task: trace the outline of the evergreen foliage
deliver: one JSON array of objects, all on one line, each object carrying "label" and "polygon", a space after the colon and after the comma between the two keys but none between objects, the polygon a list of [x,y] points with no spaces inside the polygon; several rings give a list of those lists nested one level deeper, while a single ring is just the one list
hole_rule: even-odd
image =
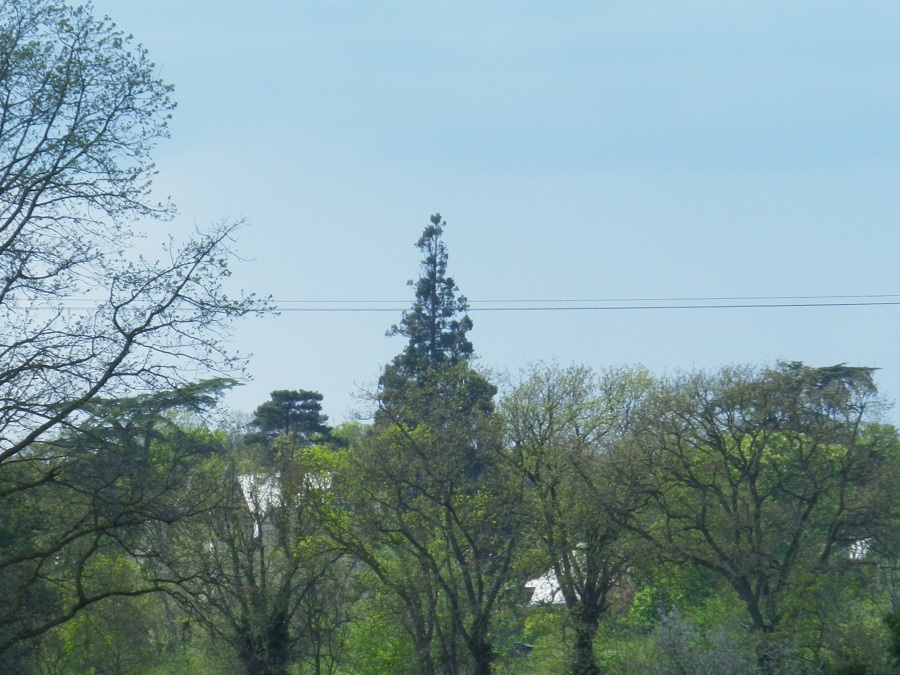
[{"label": "evergreen foliage", "polygon": [[447,276],[448,255],[442,236],[446,224],[438,213],[431,216],[430,222],[415,245],[423,254],[418,280],[409,280],[408,285],[415,288],[415,298],[411,309],[403,313],[402,320],[387,332],[388,336],[400,335],[407,338],[408,342],[402,353],[395,358],[388,370],[393,377],[413,377],[431,367],[454,365],[469,358],[473,353],[473,346],[466,336],[473,325],[467,314],[468,300],[462,295],[452,277]]},{"label": "evergreen foliage", "polygon": [[256,408],[251,424],[270,442],[280,435],[292,436],[304,443],[322,442],[330,438],[331,428],[326,424],[328,417],[322,413],[322,395],[317,392],[305,390],[277,390],[270,393],[270,400]]},{"label": "evergreen foliage", "polygon": [[[641,368],[606,371],[536,366],[496,405],[497,388],[475,365],[467,300],[448,273],[443,220],[435,213],[416,244],[423,257],[412,306],[387,333],[408,340],[378,381],[375,421],[329,428],[318,391],[280,389],[254,411],[251,433],[228,436],[207,414],[234,380],[221,335],[229,319],[260,308],[252,299],[232,301],[220,289],[228,269],[230,224],[197,236],[163,263],[119,261],[133,238],[129,220],[172,215],[171,206],[149,201],[153,145],[167,134],[171,88],[157,78],[144,50],[86,7],[72,8],[57,0],[0,0],[0,367],[0,670],[11,673],[157,673],[337,674],[646,673],[897,673],[900,647],[900,436],[884,419],[872,368],[838,365],[817,369],[796,361],[655,379]],[[530,606],[524,583],[551,571],[565,605]],[[106,298],[82,314],[67,310],[62,300],[102,288]],[[197,370],[222,376],[196,382]]]},{"label": "evergreen foliage", "polygon": [[144,564],[164,528],[208,509],[218,499],[214,491],[204,489],[200,481],[205,461],[220,450],[219,438],[178,422],[179,414],[198,414],[227,383],[214,381],[185,391],[149,395],[118,401],[92,402],[89,418],[53,441],[34,445],[28,454],[5,471],[2,486],[15,490],[4,498],[4,525],[0,530],[0,587],[4,590],[0,604],[0,656],[78,616],[82,611],[115,598],[141,597],[166,587],[151,565]]},{"label": "evergreen foliage", "polygon": [[[447,276],[448,253],[442,239],[443,229],[446,225],[439,214],[435,214],[415,245],[423,254],[418,281],[409,280],[408,285],[415,287],[415,297],[411,309],[405,312],[400,322],[387,332],[388,336],[402,335],[408,339],[406,346],[385,369],[379,381],[377,423],[387,420],[415,426],[420,418],[427,415],[432,406],[441,405],[440,382],[443,373],[459,367],[451,381],[466,383],[462,395],[454,394],[460,407],[458,413],[464,417],[474,412],[486,413],[494,410],[493,398],[498,389],[471,366],[474,348],[467,336],[473,325],[467,314],[468,303],[452,278]],[[458,373],[466,373],[461,379]]]},{"label": "evergreen foliage", "polygon": [[503,460],[501,422],[492,400],[498,389],[472,366],[473,346],[466,336],[473,324],[465,313],[468,306],[452,278],[447,276],[447,252],[441,237],[445,223],[435,214],[416,245],[424,255],[412,307],[387,334],[408,337],[406,348],[385,368],[376,397],[379,406],[371,432],[356,441],[347,473],[340,480],[355,518],[334,523],[329,530],[335,542],[369,568],[395,598],[399,621],[412,643],[422,673],[457,672],[469,667],[478,674],[488,674],[497,655],[490,630],[506,587],[512,581],[515,560],[524,533],[522,502],[524,482]]}]

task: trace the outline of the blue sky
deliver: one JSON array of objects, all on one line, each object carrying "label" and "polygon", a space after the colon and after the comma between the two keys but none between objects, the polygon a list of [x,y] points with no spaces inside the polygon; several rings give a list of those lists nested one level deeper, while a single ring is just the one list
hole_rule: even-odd
[{"label": "blue sky", "polygon": [[[239,250],[248,260],[235,266],[234,285],[282,300],[398,300],[396,313],[291,313],[243,322],[233,336],[237,349],[255,354],[249,368],[254,382],[229,395],[226,403],[249,412],[277,388],[318,389],[333,420],[347,419],[359,388],[369,386],[403,343],[383,336],[412,296],[404,282],[417,274],[416,240],[432,212],[444,214],[451,273],[477,310],[481,300],[524,300],[900,294],[900,190],[900,4],[893,2],[531,2],[290,0],[247,1],[95,0],[94,7],[147,47],[163,78],[177,87],[172,139],[159,145],[157,190],[179,204],[178,228],[245,216]],[[474,312],[472,339],[484,367],[515,370],[537,358],[602,367],[641,362],[654,371],[789,359],[822,366],[839,362],[880,367],[879,383],[890,399],[900,395],[899,306],[564,312]]]}]

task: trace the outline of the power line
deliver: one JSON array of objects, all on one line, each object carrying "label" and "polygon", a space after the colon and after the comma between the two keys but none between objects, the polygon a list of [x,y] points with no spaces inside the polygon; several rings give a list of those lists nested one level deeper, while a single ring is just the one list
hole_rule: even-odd
[{"label": "power line", "polygon": [[[602,298],[592,299],[588,298],[566,299],[496,299],[468,300],[469,304],[515,304],[538,303],[601,303],[624,302],[675,302],[684,303],[688,302],[753,301],[795,300],[820,300],[900,298],[900,294],[855,294],[853,295],[789,295],[767,296],[718,296],[696,297],[648,297]],[[338,299],[277,299],[272,302],[283,304],[408,304],[410,300]]]},{"label": "power line", "polygon": [[[518,306],[470,307],[469,311],[482,313],[489,312],[546,312],[587,311],[688,310],[713,309],[767,309],[790,308],[841,307],[887,306],[899,306],[900,301],[862,301],[858,302],[817,302],[795,303],[747,303],[725,304],[682,304],[660,305],[590,305],[568,306]],[[402,311],[397,308],[371,307],[280,307],[276,305],[275,310],[282,312],[315,313],[381,313]]]},{"label": "power line", "polygon": [[[478,313],[493,312],[640,311],[724,309],[759,309],[900,306],[900,294],[859,294],[855,295],[806,295],[674,297],[574,299],[515,299],[469,300],[469,311]],[[409,300],[337,299],[282,299],[271,301],[278,312],[295,313],[396,313],[409,307]],[[73,306],[65,303],[102,303],[103,300],[87,298],[71,298],[63,301],[63,308],[72,311],[91,311],[92,306]],[[52,307],[32,306],[36,309],[52,309]]]}]

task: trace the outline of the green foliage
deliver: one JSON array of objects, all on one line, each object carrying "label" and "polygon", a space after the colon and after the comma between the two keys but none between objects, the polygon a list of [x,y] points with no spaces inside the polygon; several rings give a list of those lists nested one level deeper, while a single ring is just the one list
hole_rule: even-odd
[{"label": "green foliage", "polygon": [[[165,418],[176,408],[194,410],[207,406],[213,389],[192,380],[205,374],[230,374],[238,364],[221,342],[232,319],[262,307],[250,296],[234,301],[223,292],[235,224],[223,224],[192,236],[181,247],[167,246],[163,261],[154,262],[131,254],[136,237],[129,224],[136,219],[166,219],[174,213],[171,205],[154,203],[149,196],[155,170],[150,155],[157,141],[168,135],[171,87],[160,80],[144,49],[107,20],[93,17],[91,5],[75,7],[55,0],[6,0],[0,3],[0,268],[2,279],[0,337],[0,513],[17,528],[0,531],[0,658],[110,595],[142,591],[132,585],[105,587],[98,575],[87,576],[95,556],[124,550],[137,557],[151,523],[169,523],[197,504],[183,489],[198,444],[189,438],[184,451],[171,444]],[[101,297],[76,310],[65,299]]]},{"label": "green foliage", "polygon": [[[0,473],[0,486],[8,490],[2,500],[10,520],[18,529],[4,532],[0,576],[7,592],[0,606],[0,649],[39,635],[94,604],[116,596],[137,596],[161,588],[152,567],[131,565],[153,549],[162,527],[207,508],[216,497],[195,483],[205,460],[221,448],[217,436],[179,427],[169,418],[172,411],[185,409],[185,399],[171,393],[106,403],[95,401],[85,422],[53,443],[41,444]],[[219,383],[210,383],[209,391],[219,390]]]},{"label": "green foliage", "polygon": [[458,296],[458,289],[453,279],[447,276],[447,252],[442,239],[443,229],[446,225],[439,214],[434,214],[416,245],[424,256],[418,280],[407,283],[415,288],[415,300],[411,309],[405,312],[399,324],[392,327],[388,332],[388,336],[401,335],[408,338],[408,344],[385,374],[387,380],[394,369],[404,377],[424,371],[429,367],[451,366],[469,358],[473,352],[473,347],[466,335],[473,325],[467,314],[468,306],[465,296]]},{"label": "green foliage", "polygon": [[[626,625],[637,629],[649,631],[654,629],[662,618],[673,612],[687,613],[694,617],[694,611],[700,611],[712,597],[726,597],[728,602],[734,602],[735,596],[717,577],[702,569],[694,566],[657,561],[652,559],[638,560],[630,580],[632,584],[633,596],[631,604],[623,620]],[[700,617],[708,612],[700,612]]]},{"label": "green foliage", "polygon": [[609,465],[629,430],[628,411],[639,405],[650,383],[641,369],[612,371],[600,376],[583,367],[533,366],[503,400],[501,409],[505,419],[509,460],[528,483],[530,515],[538,524],[535,531],[545,555],[545,569],[552,569],[570,614],[574,639],[570,670],[581,675],[597,674],[593,643],[600,621],[609,609],[614,592],[627,571],[633,543],[626,528],[609,515],[609,503],[622,488],[615,483]]},{"label": "green foliage", "polygon": [[412,643],[401,627],[400,608],[396,606],[396,601],[375,586],[372,593],[363,597],[354,607],[355,620],[351,623],[344,658],[337,672],[341,675],[397,675],[416,672],[416,654]]},{"label": "green foliage", "polygon": [[530,608],[524,623],[522,642],[533,648],[529,653],[522,653],[510,658],[516,666],[509,672],[533,673],[537,675],[541,673],[565,673],[571,660],[571,645],[566,642],[565,628],[567,620],[564,608],[553,606]]},{"label": "green foliage", "polygon": [[311,441],[325,427],[316,396],[308,392],[274,392],[273,401],[279,408],[261,406],[257,426],[272,433],[236,440],[233,446],[211,460],[212,468],[205,476],[205,488],[219,495],[218,501],[196,517],[173,525],[154,559],[168,580],[170,592],[193,622],[211,638],[227,646],[243,672],[276,675],[297,671],[327,672],[335,667],[342,655],[351,618],[350,607],[356,584],[352,566],[328,541],[321,523],[335,513],[332,477],[346,461],[344,453]]},{"label": "green foliage", "polygon": [[889,652],[893,658],[895,663],[900,665],[900,616],[895,612],[890,612],[884,616],[884,622],[889,631]]},{"label": "green foliage", "polygon": [[[172,654],[182,649],[179,626],[166,617],[165,608],[158,596],[142,596],[137,598],[112,597],[91,606],[78,614],[70,621],[52,630],[42,641],[37,660],[40,672],[48,674],[87,673],[144,673],[160,667],[167,662]],[[95,565],[94,573],[118,576],[130,574],[140,576],[133,560],[120,558]]]},{"label": "green foliage", "polygon": [[688,673],[700,675],[717,675],[721,673],[731,673],[735,675],[755,675],[757,671],[757,647],[750,633],[719,623],[715,628],[703,629],[685,620],[681,615],[675,613],[664,616],[656,628],[654,648],[646,672],[677,675]]},{"label": "green foliage", "polygon": [[367,434],[357,434],[346,470],[335,474],[334,487],[350,517],[338,517],[326,526],[337,544],[367,566],[394,598],[398,619],[412,643],[421,672],[459,669],[467,660],[480,672],[487,672],[495,655],[491,625],[514,570],[513,559],[524,531],[521,510],[522,480],[506,465],[502,454],[500,421],[490,399],[491,386],[464,361],[454,366],[429,367],[407,386],[382,394],[375,425]]},{"label": "green foliage", "polygon": [[641,480],[654,508],[621,516],[623,523],[658,544],[667,555],[705,568],[728,582],[744,602],[757,631],[772,632],[799,607],[787,601],[805,570],[822,572],[829,562],[840,560],[851,542],[873,536],[898,505],[881,478],[881,467],[899,459],[896,434],[869,422],[882,406],[872,386],[870,370],[844,368],[812,369],[796,364],[782,364],[777,368],[760,371],[729,369],[717,376],[697,375],[662,385],[645,412],[645,423],[635,443],[638,458],[628,480]]},{"label": "green foliage", "polygon": [[307,444],[328,441],[332,430],[326,423],[328,418],[322,412],[321,402],[323,397],[320,393],[306,390],[281,390],[272,392],[270,400],[258,407],[250,424],[261,431],[263,438],[271,441],[280,435],[295,437],[299,442]]}]

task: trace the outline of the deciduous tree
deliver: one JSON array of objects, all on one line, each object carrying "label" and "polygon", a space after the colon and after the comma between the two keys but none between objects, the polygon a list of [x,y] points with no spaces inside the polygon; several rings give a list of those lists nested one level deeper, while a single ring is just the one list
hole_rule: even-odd
[{"label": "deciduous tree", "polygon": [[466,661],[479,674],[489,673],[495,654],[491,636],[491,622],[509,585],[514,583],[514,562],[524,534],[523,479],[507,462],[502,452],[502,429],[496,412],[465,411],[469,382],[468,365],[462,364],[434,371],[413,390],[423,397],[415,428],[404,421],[416,406],[407,398],[401,415],[388,407],[370,435],[353,445],[353,459],[337,485],[352,517],[335,519],[329,527],[335,540],[372,569],[386,587],[402,601],[404,623],[417,650],[421,672],[463,673]]},{"label": "deciduous tree", "polygon": [[[153,202],[150,192],[154,168],[149,156],[157,140],[167,136],[167,122],[173,107],[171,87],[159,79],[145,51],[106,20],[93,18],[90,7],[73,8],[56,0],[1,0],[0,5],[0,313],[0,512],[25,514],[64,479],[70,487],[92,449],[54,443],[88,418],[92,402],[182,388],[209,375],[231,373],[237,364],[226,352],[221,341],[230,321],[259,306],[250,298],[232,300],[223,291],[235,225],[225,224],[197,234],[182,246],[168,245],[161,261],[150,262],[132,254],[135,219],[165,219],[174,214],[171,205]],[[24,559],[48,561],[54,550],[71,549],[77,539],[89,550],[96,545],[93,528],[86,531],[62,509],[55,515],[66,522],[33,542],[32,552],[0,544],[0,570],[19,569]],[[3,644],[52,623],[45,611],[48,605],[30,592],[37,577],[24,572],[14,593],[2,594],[0,614],[26,616],[39,602],[41,619],[6,634]],[[88,594],[62,607],[54,620],[62,620],[95,596]],[[85,494],[102,487],[90,481],[81,488]]]},{"label": "deciduous tree", "polygon": [[198,413],[213,402],[223,383],[213,382],[176,391],[122,400],[92,402],[88,416],[77,429],[68,431],[54,440],[34,444],[25,457],[5,465],[4,521],[0,531],[0,585],[4,590],[0,607],[0,655],[76,616],[81,610],[115,597],[133,597],[157,592],[166,585],[147,561],[152,558],[160,530],[181,519],[192,517],[210,508],[219,499],[217,492],[204,488],[201,467],[206,457],[219,451],[219,442],[212,436],[181,427],[172,420],[175,413]]},{"label": "deciduous tree", "polygon": [[[289,672],[296,662],[311,665],[315,673],[332,672],[341,651],[347,608],[341,602],[352,588],[342,556],[323,537],[319,516],[330,500],[331,475],[339,456],[330,448],[316,444],[305,433],[310,426],[318,427],[324,415],[299,426],[288,424],[291,430],[266,441],[274,447],[260,454],[253,452],[260,440],[253,438],[249,447],[239,444],[217,460],[218,471],[208,473],[212,479],[210,489],[222,496],[220,501],[200,516],[173,524],[157,557],[171,594],[181,602],[191,617],[214,637],[230,646],[246,673],[276,675]],[[318,402],[322,397],[315,392],[305,392],[304,398]],[[273,401],[296,398],[281,396],[290,392],[273,392]]]},{"label": "deciduous tree", "polygon": [[[834,565],[848,565],[851,545],[877,536],[886,520],[895,516],[898,507],[896,486],[884,483],[882,475],[895,475],[899,446],[895,430],[879,423],[879,413],[884,407],[873,382],[873,369],[842,366],[815,369],[799,363],[783,363],[766,369],[730,368],[713,375],[699,373],[661,382],[646,410],[634,447],[634,462],[619,480],[642,485],[642,493],[650,508],[618,513],[620,522],[654,543],[670,557],[693,563],[723,578],[745,605],[750,623],[759,634],[771,635],[797,617],[800,606],[787,600],[804,587],[804,576],[821,577]],[[768,668],[764,653],[759,666]]]},{"label": "deciduous tree", "polygon": [[530,367],[501,403],[511,461],[528,480],[535,534],[543,549],[548,568],[552,570],[573,621],[575,636],[571,672],[581,675],[599,673],[593,647],[600,620],[607,611],[616,585],[621,582],[632,561],[628,558],[628,532],[611,518],[606,510],[622,486],[611,486],[609,468],[649,385],[649,378],[643,370],[612,370],[599,375],[584,367],[563,368],[541,364]]}]

